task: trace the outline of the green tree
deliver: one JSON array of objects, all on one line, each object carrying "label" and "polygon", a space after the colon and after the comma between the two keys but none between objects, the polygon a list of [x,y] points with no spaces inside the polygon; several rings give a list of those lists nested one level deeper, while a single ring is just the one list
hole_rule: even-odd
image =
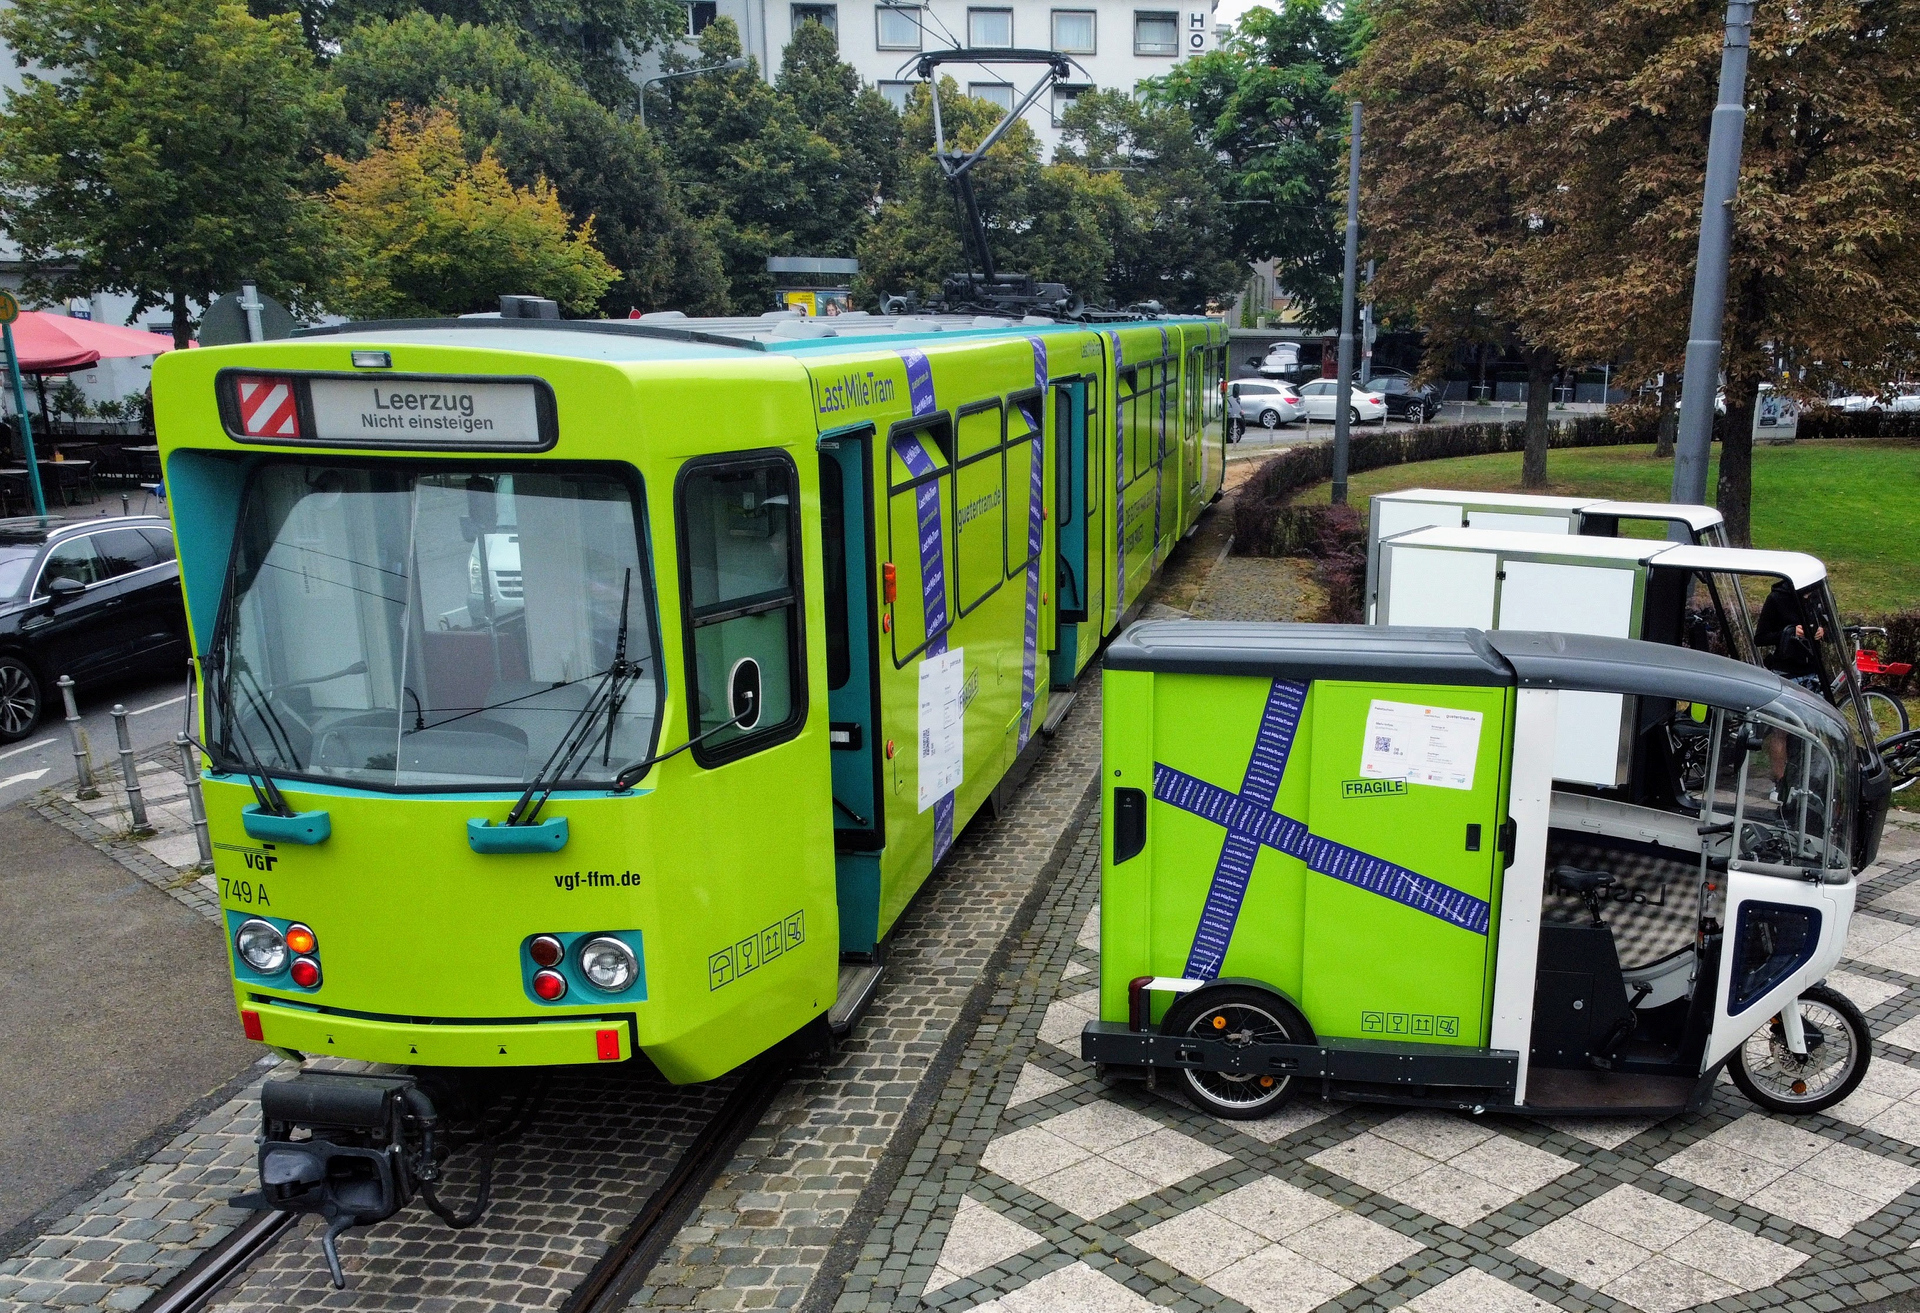
[{"label": "green tree", "polygon": [[1247,10],[1218,50],[1183,61],[1147,87],[1150,96],[1183,108],[1209,149],[1218,153],[1227,173],[1228,251],[1244,261],[1274,260],[1277,283],[1295,300],[1310,327],[1329,327],[1338,324],[1344,217],[1336,193],[1343,192],[1348,100],[1334,83],[1350,67],[1369,35],[1365,5],[1334,6],[1322,0],[1280,0],[1276,8],[1260,6]]},{"label": "green tree", "polygon": [[529,188],[514,187],[490,149],[469,163],[458,124],[445,109],[422,114],[397,110],[382,127],[375,151],[360,161],[329,160],[343,177],[328,197],[341,237],[344,273],[332,300],[336,310],[360,318],[451,315],[495,308],[501,294],[523,292],[550,297],[572,312],[589,311],[619,274],[593,245],[591,217],[574,226],[544,178]]},{"label": "green tree", "polygon": [[[1113,252],[1107,233],[1131,213],[1131,202],[1117,173],[1093,174],[1077,163],[1042,166],[1038,141],[1025,121],[1016,121],[972,171],[973,185],[997,269],[1027,273],[1040,280],[1060,282],[1090,301],[1105,301]],[[905,166],[902,179],[858,249],[862,268],[854,290],[863,300],[912,290],[929,297],[939,294],[944,277],[967,269],[953,192],[932,153],[931,97],[926,86],[915,86],[904,116]],[[1001,107],[962,95],[951,78],[940,79],[942,115],[950,146],[973,149],[1001,119]]]},{"label": "green tree", "polygon": [[348,133],[335,146],[342,156],[362,155],[393,105],[450,107],[462,129],[469,157],[490,147],[514,184],[526,188],[544,176],[575,221],[595,218],[595,243],[623,274],[603,300],[601,311],[619,318],[632,309],[676,308],[699,314],[725,311],[726,287],[718,249],[686,212],[684,199],[658,141],[629,116],[618,114],[591,98],[568,73],[528,46],[513,28],[482,27],[417,12],[395,20],[366,22],[348,31],[329,72],[344,93]]},{"label": "green tree", "polygon": [[27,72],[0,116],[0,224],[20,246],[35,293],[58,298],[108,290],[132,295],[135,315],[155,306],[170,308],[175,343],[184,347],[192,332],[192,303],[205,302],[248,278],[297,307],[311,305],[327,274],[328,245],[322,207],[308,195],[318,179],[317,129],[336,111],[336,99],[325,90],[291,18],[255,19],[240,5],[213,0],[17,0],[0,14],[0,39],[50,73]]},{"label": "green tree", "polygon": [[[722,253],[733,311],[753,314],[770,307],[774,281],[765,268],[768,255],[850,255],[867,226],[887,169],[885,154],[852,147],[853,128],[878,114],[865,95],[847,96],[851,72],[822,48],[812,24],[803,24],[788,52],[800,66],[789,86],[804,93],[802,99],[763,81],[756,66],[672,82],[670,104],[649,114],[665,137],[690,210]],[[708,25],[701,37],[698,64],[718,63],[741,55],[738,30],[724,17]],[[811,125],[802,114],[802,103],[820,122]]]},{"label": "green tree", "polygon": [[877,89],[862,82],[855,68],[839,59],[836,37],[819,23],[809,21],[799,25],[783,54],[776,90],[790,103],[801,124],[831,143],[838,153],[842,179],[832,198],[823,197],[823,211],[817,218],[811,241],[830,240],[835,235],[848,255],[885,194],[897,184],[902,163],[902,127],[899,114]]},{"label": "green tree", "polygon": [[687,10],[680,0],[250,0],[258,13],[296,12],[315,56],[324,59],[362,23],[394,22],[416,15],[513,32],[551,64],[566,71],[603,104],[613,107],[631,106],[636,95],[632,74],[636,55],[671,43],[685,32]]},{"label": "green tree", "polygon": [[1114,174],[1126,203],[1104,210],[1103,229],[1113,252],[1105,280],[1111,297],[1122,304],[1156,301],[1172,310],[1200,311],[1245,280],[1245,267],[1233,254],[1232,208],[1222,204],[1222,173],[1213,152],[1199,140],[1184,109],[1175,104],[1139,100],[1121,91],[1099,91],[1081,94],[1063,117],[1063,140],[1055,155],[1056,165],[1074,164],[1093,174]]}]

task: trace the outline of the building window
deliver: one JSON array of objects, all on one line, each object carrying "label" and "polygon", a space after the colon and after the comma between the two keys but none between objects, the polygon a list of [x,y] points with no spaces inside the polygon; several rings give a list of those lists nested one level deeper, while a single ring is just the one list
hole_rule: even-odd
[{"label": "building window", "polygon": [[1096,15],[1094,11],[1073,11],[1055,10],[1052,14],[1052,48],[1063,53],[1092,55],[1096,53]]},{"label": "building window", "polygon": [[968,95],[994,104],[1004,111],[1011,111],[1014,104],[1014,89],[1011,84],[995,82],[973,82],[968,84]]},{"label": "building window", "polygon": [[1151,56],[1176,56],[1180,53],[1179,38],[1179,15],[1173,12],[1136,11],[1134,49],[1136,55]]},{"label": "building window", "polygon": [[686,35],[691,38],[698,37],[717,17],[717,0],[695,0],[686,5],[687,21]]},{"label": "building window", "polygon": [[971,48],[1010,48],[1014,46],[1013,31],[1013,12],[1009,9],[993,9],[969,8],[968,13],[968,41]]},{"label": "building window", "polygon": [[887,4],[876,5],[876,47],[885,50],[918,50],[922,48],[922,32],[923,10],[918,6]]},{"label": "building window", "polygon": [[1069,107],[1084,93],[1092,89],[1084,85],[1066,85],[1056,84],[1052,91],[1052,126],[1060,127],[1063,117]]},{"label": "building window", "polygon": [[837,38],[837,5],[829,4],[793,4],[791,8],[791,19],[793,28],[797,30],[802,24],[808,21],[818,22]]},{"label": "building window", "polygon": [[908,81],[881,81],[877,85],[880,92],[897,111],[904,112],[915,83]]}]

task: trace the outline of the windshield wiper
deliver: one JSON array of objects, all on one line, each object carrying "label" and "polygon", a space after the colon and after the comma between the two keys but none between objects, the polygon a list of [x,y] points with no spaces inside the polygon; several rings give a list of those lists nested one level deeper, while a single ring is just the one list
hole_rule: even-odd
[{"label": "windshield wiper", "polygon": [[[296,814],[274,783],[238,722],[233,703],[233,681],[224,655],[215,663],[222,711],[222,733],[220,743],[223,752],[236,761],[244,774],[262,812],[273,816],[290,817]],[[233,739],[237,733],[241,745],[236,749]]]},{"label": "windshield wiper", "polygon": [[625,685],[638,677],[638,667],[626,661],[632,569],[625,571],[621,615],[615,643],[615,655],[601,682],[560,737],[555,749],[508,813],[505,826],[534,825],[542,808],[581,752],[595,739],[601,714],[610,710],[606,732],[609,752]]}]

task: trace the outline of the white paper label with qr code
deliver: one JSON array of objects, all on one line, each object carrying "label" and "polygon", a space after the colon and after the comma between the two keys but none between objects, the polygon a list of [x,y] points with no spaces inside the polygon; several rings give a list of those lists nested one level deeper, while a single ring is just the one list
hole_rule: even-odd
[{"label": "white paper label with qr code", "polygon": [[1360,767],[1361,777],[1404,780],[1410,783],[1465,790],[1472,790],[1483,717],[1481,713],[1441,707],[1372,700],[1368,713]]},{"label": "white paper label with qr code", "polygon": [[919,668],[918,810],[924,812],[962,783],[964,760],[964,672],[963,649],[956,648],[940,655],[925,658]]}]

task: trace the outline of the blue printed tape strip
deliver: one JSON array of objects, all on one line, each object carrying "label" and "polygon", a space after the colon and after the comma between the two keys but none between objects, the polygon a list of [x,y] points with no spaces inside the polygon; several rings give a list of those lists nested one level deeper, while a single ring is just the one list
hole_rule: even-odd
[{"label": "blue printed tape strip", "polygon": [[[943,532],[940,511],[940,479],[932,478],[915,489],[925,631],[934,637],[928,644],[923,657],[938,657],[947,651]],[[929,361],[921,351],[909,350],[900,352],[906,366],[914,415],[929,414],[936,409]],[[895,439],[894,447],[911,476],[917,478],[934,473],[936,467],[924,449],[921,433],[916,431]],[[935,835],[933,862],[937,865],[950,847],[953,840],[954,792],[948,791],[934,805]]]},{"label": "blue printed tape strip", "polygon": [[1108,335],[1113,351],[1114,366],[1115,420],[1115,494],[1114,498],[1117,572],[1115,584],[1113,616],[1116,625],[1124,611],[1127,576],[1126,547],[1126,446],[1125,403],[1121,395],[1121,371],[1124,363],[1120,335],[1112,331]]},{"label": "blue printed tape strip", "polygon": [[1024,748],[1030,740],[1035,699],[1040,605],[1040,561],[1044,539],[1044,479],[1046,452],[1044,433],[1045,390],[1049,379],[1044,339],[1028,338],[1033,352],[1035,386],[1043,390],[1037,398],[1021,403],[1023,415],[1031,427],[1028,545],[1023,653],[1022,698],[1018,748]]}]

